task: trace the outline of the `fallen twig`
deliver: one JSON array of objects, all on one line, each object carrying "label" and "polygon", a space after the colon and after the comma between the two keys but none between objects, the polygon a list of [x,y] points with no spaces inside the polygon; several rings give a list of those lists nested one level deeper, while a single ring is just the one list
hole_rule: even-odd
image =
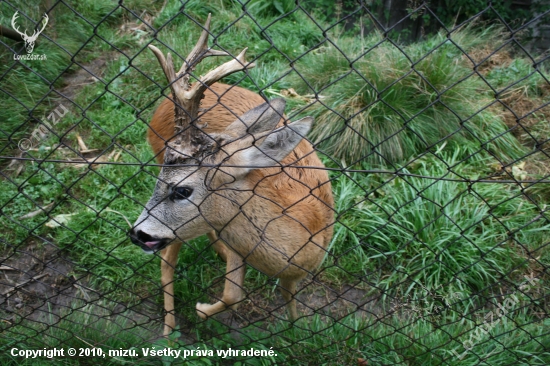
[{"label": "fallen twig", "polygon": [[41,213],[47,213],[46,210],[47,210],[53,206],[54,202],[52,202],[47,205],[38,209],[38,210],[28,213],[20,217],[19,216],[19,220],[29,219],[38,215]]},{"label": "fallen twig", "polygon": [[81,151],[81,152],[89,150],[88,149],[88,148],[84,142],[80,135],[77,134],[76,136],[79,147]]}]

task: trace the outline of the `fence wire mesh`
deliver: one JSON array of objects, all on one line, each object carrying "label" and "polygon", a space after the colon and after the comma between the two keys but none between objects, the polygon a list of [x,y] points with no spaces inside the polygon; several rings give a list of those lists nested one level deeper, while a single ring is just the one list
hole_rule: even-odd
[{"label": "fence wire mesh", "polygon": [[[541,37],[550,22],[549,2],[490,3],[460,10],[444,2],[280,1],[156,2],[147,0],[82,2],[48,0],[41,2],[0,1],[1,48],[0,83],[0,172],[3,186],[0,195],[0,315],[2,364],[122,364],[328,364],[387,365],[432,364],[545,365],[550,363],[550,321],[548,317],[550,158],[550,60]],[[180,67],[196,85],[225,76],[221,82],[207,86],[202,104],[183,110],[186,87],[175,73]],[[208,46],[227,55],[198,61],[189,54],[212,14]],[[151,44],[174,59],[164,63],[148,49]],[[231,60],[235,73],[210,71]],[[247,56],[232,62],[246,46]],[[174,115],[184,123],[174,129]]]}]

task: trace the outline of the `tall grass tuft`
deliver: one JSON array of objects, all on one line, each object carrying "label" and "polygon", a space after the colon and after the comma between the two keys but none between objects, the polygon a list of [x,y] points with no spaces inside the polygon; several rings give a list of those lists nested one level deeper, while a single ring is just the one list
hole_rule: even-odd
[{"label": "tall grass tuft", "polygon": [[[525,268],[529,263],[522,248],[537,248],[545,241],[539,237],[539,232],[548,230],[550,226],[539,215],[537,207],[526,202],[517,188],[508,186],[497,189],[489,184],[477,184],[470,187],[462,182],[440,180],[434,181],[413,177],[397,178],[389,182],[381,181],[374,175],[365,177],[359,174],[340,177],[334,191],[338,196],[337,209],[339,213],[334,236],[334,255],[339,258],[339,270],[355,276],[365,276],[384,292],[393,296],[409,296],[413,299],[424,298],[427,293],[445,297],[458,292],[465,299],[483,292],[492,284],[498,283],[501,275],[515,269]],[[415,172],[420,175],[431,175],[454,178],[465,173],[457,166],[462,149],[456,148],[453,154],[443,152],[442,159],[427,156],[418,160]],[[325,274],[331,275],[330,267]]]},{"label": "tall grass tuft", "polygon": [[383,36],[375,32],[361,42],[355,39],[343,38],[335,45],[329,45],[309,54],[296,64],[295,85],[300,94],[316,94],[318,101],[307,111],[317,116],[312,136],[328,154],[352,164],[365,159],[371,163],[392,164],[419,154],[445,139],[463,144],[472,144],[489,151],[504,159],[518,157],[522,149],[519,144],[507,131],[504,123],[494,114],[484,108],[490,101],[490,89],[468,63],[461,49],[466,50],[473,46],[479,47],[479,38],[469,28],[452,34],[449,40],[443,32],[430,37],[426,41],[399,47],[388,41],[383,41]]}]

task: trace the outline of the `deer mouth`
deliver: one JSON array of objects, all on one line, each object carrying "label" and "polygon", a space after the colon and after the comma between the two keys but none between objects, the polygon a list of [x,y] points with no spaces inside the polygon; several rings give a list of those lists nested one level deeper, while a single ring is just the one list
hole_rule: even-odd
[{"label": "deer mouth", "polygon": [[151,237],[151,236],[139,230],[136,232],[132,229],[129,234],[131,241],[143,249],[143,251],[149,254],[156,252],[163,249],[169,245],[172,239],[166,238],[162,238],[160,239]]},{"label": "deer mouth", "polygon": [[170,243],[170,240],[159,240],[157,241],[149,241],[142,244],[145,244],[141,246],[144,251],[145,252],[149,254],[163,249]]},{"label": "deer mouth", "polygon": [[145,253],[150,254],[161,250],[168,246],[168,244],[172,241],[168,239],[163,239],[161,240],[149,241],[143,242],[139,241],[138,243],[134,242],[134,243],[138,245],[142,248]]}]

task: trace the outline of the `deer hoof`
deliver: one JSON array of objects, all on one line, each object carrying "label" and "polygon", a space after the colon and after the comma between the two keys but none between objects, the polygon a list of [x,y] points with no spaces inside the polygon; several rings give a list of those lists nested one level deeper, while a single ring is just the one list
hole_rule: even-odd
[{"label": "deer hoof", "polygon": [[199,317],[205,320],[208,318],[208,309],[210,306],[209,304],[205,304],[198,302],[196,305],[196,311]]}]

